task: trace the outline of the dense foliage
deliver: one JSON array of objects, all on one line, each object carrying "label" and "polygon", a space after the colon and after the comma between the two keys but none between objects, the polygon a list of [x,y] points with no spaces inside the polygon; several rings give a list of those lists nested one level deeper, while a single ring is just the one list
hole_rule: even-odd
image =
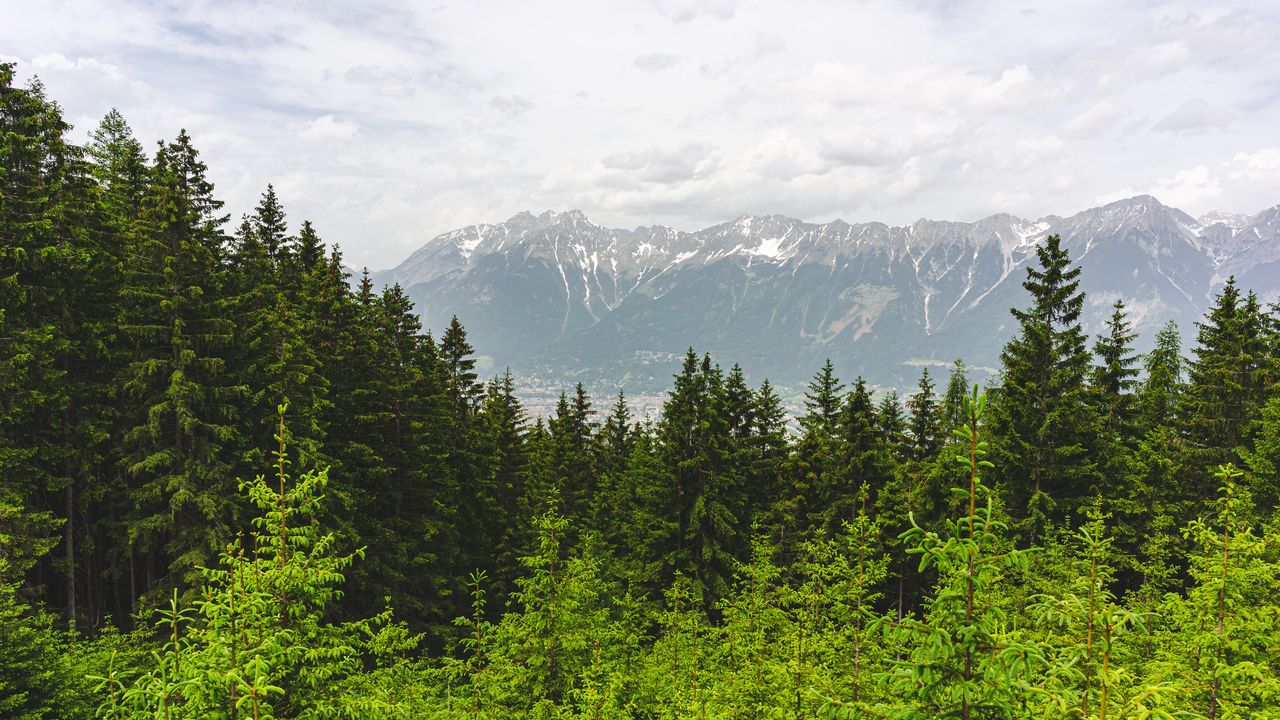
[{"label": "dense foliage", "polygon": [[40,86],[15,87],[12,65],[0,65],[0,715],[7,718],[855,718],[1280,718],[1280,313],[1228,280],[1184,359],[1178,328],[1167,325],[1142,357],[1122,302],[1092,345],[1080,324],[1082,271],[1052,236],[1023,282],[1028,295],[994,387],[980,394],[957,361],[944,387],[926,370],[906,400],[837,378],[830,362],[816,373],[793,425],[775,389],[689,350],[658,419],[636,419],[622,395],[601,407],[579,386],[564,393],[550,418],[529,418],[510,374],[483,379],[461,323],[425,331],[402,287],[375,288],[366,275],[354,283],[309,222],[292,228],[273,188],[233,229],[186,132],[147,155],[119,113],[107,114],[86,148],[67,142],[68,126]]}]

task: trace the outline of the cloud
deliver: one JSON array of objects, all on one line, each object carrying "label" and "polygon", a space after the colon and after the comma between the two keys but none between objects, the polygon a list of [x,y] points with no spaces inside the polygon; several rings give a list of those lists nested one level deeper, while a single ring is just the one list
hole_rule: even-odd
[{"label": "cloud", "polygon": [[654,53],[646,53],[636,56],[635,61],[635,66],[640,69],[649,72],[655,72],[675,66],[681,62],[681,57],[675,54],[656,52]]},{"label": "cloud", "polygon": [[1016,88],[1031,83],[1034,77],[1030,69],[1025,65],[1019,65],[1003,71],[999,79],[987,86],[979,89],[974,96],[975,101],[981,103],[992,103],[1004,99],[1014,92]]},{"label": "cloud", "polygon": [[515,118],[525,113],[533,107],[533,103],[526,98],[513,95],[505,95],[492,98],[490,102],[491,107],[498,111],[503,116],[509,118]]},{"label": "cloud", "polygon": [[723,21],[733,18],[737,9],[737,0],[658,0],[657,5],[664,13],[676,22],[687,22],[702,17],[706,17]]},{"label": "cloud", "polygon": [[789,4],[702,0],[600,0],[554,15],[535,5],[487,0],[436,7],[402,0],[370,0],[366,3],[237,4],[73,1],[47,4],[0,0],[0,43],[25,82],[37,74],[83,138],[109,108],[119,106],[145,145],[189,129],[231,214],[251,209],[267,182],[275,183],[294,222],[310,218],[327,240],[341,243],[352,265],[390,266],[434,234],[475,222],[499,220],[525,209],[580,208],[598,223],[619,226],[659,223],[692,229],[747,213],[777,212],[815,220],[975,219],[1001,210],[1029,217],[1079,210],[1110,189],[1150,193],[1195,215],[1211,209],[1252,212],[1280,201],[1280,153],[1274,136],[1280,17],[1255,2],[1217,11],[1174,4],[1080,2],[1037,5],[1033,14],[1007,3],[794,0]]},{"label": "cloud", "polygon": [[704,177],[718,167],[719,159],[715,146],[705,143],[694,143],[666,150],[654,148],[616,153],[601,159],[600,166],[607,171],[618,171],[610,174],[613,183],[629,186],[637,182],[672,184]]},{"label": "cloud", "polygon": [[1218,198],[1222,192],[1220,180],[1211,173],[1208,167],[1201,165],[1178,171],[1171,176],[1158,179],[1150,193],[1168,204],[1175,206],[1202,206],[1204,202]]},{"label": "cloud", "polygon": [[1226,126],[1230,120],[1229,114],[1223,110],[1214,106],[1202,99],[1196,98],[1183,103],[1178,109],[1162,118],[1154,125],[1153,129],[1183,134],[1203,131],[1220,128]]},{"label": "cloud", "polygon": [[298,130],[298,136],[303,140],[309,142],[315,142],[333,140],[351,140],[359,131],[359,127],[355,122],[338,120],[331,114],[327,114],[309,122]]},{"label": "cloud", "polygon": [[1234,170],[1233,176],[1250,180],[1273,179],[1280,175],[1280,148],[1269,147],[1251,153],[1237,152],[1232,159],[1232,163]]},{"label": "cloud", "polygon": [[1107,101],[1095,103],[1084,111],[1079,113],[1065,124],[1065,129],[1068,134],[1079,136],[1095,136],[1117,128],[1121,122],[1128,116],[1128,112],[1122,107]]},{"label": "cloud", "polygon": [[1181,169],[1168,176],[1157,178],[1152,184],[1139,188],[1127,187],[1096,197],[1096,203],[1107,203],[1140,195],[1151,195],[1168,205],[1176,207],[1204,207],[1221,196],[1223,191],[1221,179],[1212,173],[1207,166],[1199,165],[1194,167]]}]

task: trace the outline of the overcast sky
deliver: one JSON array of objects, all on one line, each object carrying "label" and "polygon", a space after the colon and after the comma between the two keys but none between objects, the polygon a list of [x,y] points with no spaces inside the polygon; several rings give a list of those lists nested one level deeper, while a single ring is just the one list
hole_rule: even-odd
[{"label": "overcast sky", "polygon": [[106,111],[117,106],[148,145],[187,127],[208,163],[220,195],[237,217],[273,182],[294,222],[307,218],[357,266],[386,267],[439,232],[474,223],[500,221],[521,210],[581,209],[598,223],[614,226],[663,223],[690,230],[745,214],[781,213],[811,220],[909,222],[920,217],[971,220],[1002,210],[1029,217],[1068,213],[1120,197],[1148,192],[1195,215],[1211,209],[1253,213],[1280,201],[1280,2],[1184,2],[921,0],[916,2],[677,0],[558,2],[319,2],[0,0],[0,59],[17,61],[22,78],[39,75],[83,139]]}]

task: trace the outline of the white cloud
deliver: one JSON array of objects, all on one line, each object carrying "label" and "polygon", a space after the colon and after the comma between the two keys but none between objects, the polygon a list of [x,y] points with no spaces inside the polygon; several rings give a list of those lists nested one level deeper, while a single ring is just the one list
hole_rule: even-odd
[{"label": "white cloud", "polygon": [[1004,99],[1020,86],[1030,83],[1034,77],[1027,65],[1018,65],[1003,72],[998,80],[978,90],[975,94],[975,101],[982,103],[993,103]]},{"label": "white cloud", "polygon": [[1079,136],[1095,136],[1115,129],[1128,114],[1123,108],[1111,102],[1103,101],[1094,104],[1071,119],[1065,126],[1067,133]]},{"label": "white cloud", "polygon": [[655,52],[653,53],[644,53],[636,56],[635,63],[637,68],[650,72],[657,72],[671,67],[680,63],[681,59],[679,55],[668,53]]},{"label": "white cloud", "polygon": [[1110,189],[1151,193],[1196,215],[1213,208],[1249,213],[1280,201],[1280,151],[1275,145],[1280,15],[1258,4],[1212,12],[1180,3],[1135,4],[1090,0],[1040,5],[1031,14],[1016,0],[975,3],[828,2],[740,3],[733,0],[578,1],[555,13],[533,4],[482,0],[439,7],[402,0],[302,4],[64,0],[58,4],[0,0],[0,48],[18,60],[20,77],[39,75],[83,138],[104,112],[117,105],[147,145],[187,127],[233,215],[250,208],[268,181],[275,183],[294,222],[309,217],[327,239],[341,243],[351,263],[386,267],[436,232],[529,210],[581,208],[599,223],[629,226],[659,222],[691,229],[746,213],[777,212],[808,218],[909,222],[919,217],[971,219],[1000,210],[1032,217],[1081,209]]},{"label": "white cloud", "polygon": [[1235,170],[1234,176],[1252,180],[1258,180],[1266,178],[1273,179],[1280,175],[1280,148],[1272,147],[1262,149],[1251,153],[1237,152],[1231,160]]},{"label": "white cloud", "polygon": [[1162,118],[1154,125],[1154,129],[1179,133],[1190,133],[1220,128],[1228,124],[1230,120],[1229,114],[1221,108],[1215,107],[1203,99],[1197,98],[1185,102],[1176,110]]},{"label": "white cloud", "polygon": [[359,132],[359,126],[355,123],[350,121],[338,120],[331,114],[326,114],[308,123],[298,130],[298,136],[302,139],[309,142],[332,140],[350,140]]},{"label": "white cloud", "polygon": [[1178,171],[1171,176],[1158,179],[1149,193],[1166,203],[1175,206],[1202,206],[1204,202],[1214,200],[1222,194],[1221,181],[1211,173],[1208,167],[1201,165]]}]

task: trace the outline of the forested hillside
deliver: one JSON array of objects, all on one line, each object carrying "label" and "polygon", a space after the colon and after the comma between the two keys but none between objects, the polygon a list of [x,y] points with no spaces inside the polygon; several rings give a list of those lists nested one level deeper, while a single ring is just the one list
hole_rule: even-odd
[{"label": "forested hillside", "polygon": [[637,420],[624,397],[590,398],[581,385],[566,390],[552,416],[532,419],[516,397],[512,376],[480,377],[462,325],[427,331],[401,288],[349,282],[340,256],[309,222],[292,222],[269,184],[248,216],[228,217],[186,132],[147,151],[117,112],[106,115],[86,148],[71,144],[58,106],[37,86],[15,87],[13,66],[0,64],[0,718],[1280,718],[1280,312],[1231,280],[1197,328],[1165,327],[1141,356],[1121,302],[1103,335],[1088,338],[1081,328],[1081,273],[1056,235],[1037,245],[995,387],[972,387],[959,360],[944,379],[923,371],[914,393],[874,395],[861,378],[838,378],[830,362],[816,371],[794,424],[768,381],[752,387],[736,365],[689,350],[657,420]]}]

